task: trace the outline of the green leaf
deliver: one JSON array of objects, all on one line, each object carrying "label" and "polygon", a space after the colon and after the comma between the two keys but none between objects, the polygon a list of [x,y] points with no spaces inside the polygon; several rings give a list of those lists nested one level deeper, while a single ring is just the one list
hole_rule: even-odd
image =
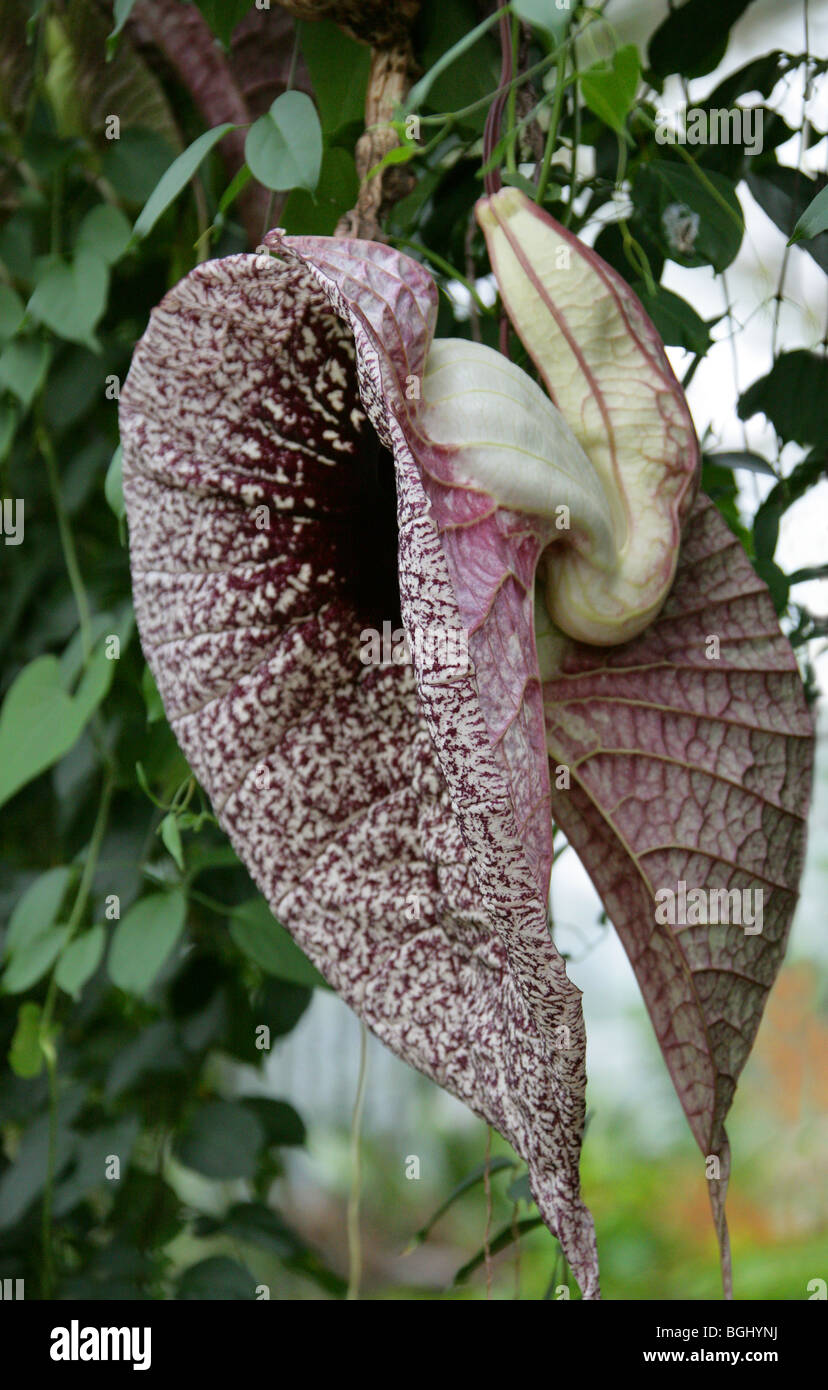
[{"label": "green leaf", "polygon": [[788,606],[789,598],[790,581],[781,568],[773,559],[757,553],[753,563],[756,570],[767,586],[777,615],[782,615]]},{"label": "green leaf", "polygon": [[4,461],[7,457],[15,436],[19,418],[17,407],[6,401],[0,401],[0,464]]},{"label": "green leaf", "polygon": [[265,1097],[245,1097],[244,1106],[255,1115],[263,1129],[267,1146],[302,1146],[306,1141],[306,1130],[303,1121],[293,1106],[286,1102]]},{"label": "green leaf", "polygon": [[[0,1178],[0,1230],[7,1230],[17,1222],[42,1190],[46,1180],[50,1142],[50,1115],[42,1112],[33,1118],[26,1128],[15,1154],[15,1162],[5,1168]],[[57,1108],[57,1139],[53,1168],[56,1177],[61,1173],[73,1155],[78,1138],[69,1126],[83,1104],[84,1089],[76,1084],[70,1086],[60,1097]]]},{"label": "green leaf", "polygon": [[791,586],[806,582],[828,578],[828,563],[819,565],[807,566],[793,572],[787,576],[789,585]]},{"label": "green leaf", "polygon": [[108,37],[108,43],[111,43],[120,33],[123,29],[130,16],[131,12],[137,0],[114,0],[113,12],[114,26]]},{"label": "green leaf", "polygon": [[287,200],[282,217],[282,223],[288,234],[319,235],[333,235],[339,218],[355,204],[360,189],[354,159],[348,151],[335,147],[325,151],[317,194],[313,197],[303,189],[294,189]]},{"label": "green leaf", "polygon": [[673,10],[653,34],[648,47],[648,58],[651,69],[660,79],[675,74],[691,77],[704,75],[717,67],[727,48],[730,28],[748,7],[752,0],[688,0]]},{"label": "green leaf", "polygon": [[516,1160],[505,1156],[499,1156],[476,1166],[451,1192],[430,1217],[415,1233],[410,1244],[409,1249],[424,1242],[435,1225],[457,1200],[485,1180],[487,1171],[490,1176],[506,1170],[514,1170],[517,1166]]},{"label": "green leaf", "polygon": [[506,1192],[506,1196],[508,1200],[513,1202],[524,1201],[528,1203],[534,1203],[534,1198],[531,1190],[528,1172],[524,1173],[519,1176],[511,1183]]},{"label": "green leaf", "polygon": [[176,891],[154,893],[140,900],[132,906],[118,924],[114,933],[108,957],[108,972],[114,984],[126,992],[139,996],[147,992],[175,946],[184,928],[187,908],[186,898],[182,892]]},{"label": "green leaf", "polygon": [[[404,104],[404,111],[413,112],[422,107],[434,84],[443,74],[472,48],[492,27],[499,20],[499,14],[496,12],[472,28],[461,33],[459,38],[430,66],[423,76],[412,87]],[[438,16],[437,21],[438,31],[443,17]]]},{"label": "green leaf", "polygon": [[[518,1241],[526,1234],[544,1224],[541,1216],[524,1218],[501,1229],[491,1240],[488,1245],[488,1255],[494,1255]],[[457,1271],[452,1282],[455,1286],[465,1283],[473,1272],[486,1262],[487,1251],[485,1247],[479,1251]]]},{"label": "green leaf", "polygon": [[16,334],[22,322],[24,314],[24,305],[15,290],[8,285],[0,284],[0,341],[6,341]]},{"label": "green leaf", "polygon": [[120,140],[107,142],[108,146],[102,157],[101,173],[112,186],[120,198],[132,205],[142,206],[148,199],[177,154],[176,147],[154,129],[138,128],[122,128]]},{"label": "green leaf", "polygon": [[788,68],[788,56],[779,50],[773,50],[750,61],[723,79],[704,101],[707,106],[714,109],[730,109],[738,98],[755,92],[767,99]]},{"label": "green leaf", "polygon": [[105,1174],[108,1157],[113,1154],[119,1158],[121,1166],[121,1181],[123,1181],[130,1157],[141,1128],[139,1115],[128,1115],[89,1131],[78,1134],[74,1161],[71,1169],[56,1188],[54,1200],[54,1212],[56,1216],[64,1216],[90,1193],[119,1186],[119,1182],[107,1181]]},{"label": "green leaf", "polygon": [[77,250],[84,250],[97,256],[107,265],[113,265],[122,257],[131,239],[131,227],[127,218],[118,208],[108,204],[100,204],[91,210],[85,217],[80,226],[75,245]]},{"label": "green leaf", "polygon": [[810,239],[828,229],[828,187],[824,187],[814,198],[799,219],[787,244],[791,245],[803,239]]},{"label": "green leaf", "polygon": [[719,272],[727,268],[738,253],[744,232],[744,222],[740,205],[731,182],[718,172],[689,167],[683,163],[664,160],[654,160],[639,169],[633,185],[632,196],[638,213],[665,254],[678,263],[688,266],[712,265]]},{"label": "green leaf", "polygon": [[77,872],[74,866],[53,868],[40,875],[26,890],[16,904],[10,917],[3,947],[3,955],[7,956],[20,945],[35,938],[52,926],[57,917],[67,891]]},{"label": "green leaf", "polygon": [[141,682],[141,690],[147,713],[147,723],[152,724],[165,718],[164,707],[150,668],[145,665]]},{"label": "green leaf", "polygon": [[220,1237],[235,1244],[251,1245],[267,1251],[276,1256],[284,1266],[310,1279],[330,1296],[341,1298],[346,1294],[347,1286],[344,1280],[328,1268],[297,1232],[287,1225],[280,1213],[258,1201],[236,1203],[221,1217],[202,1216],[196,1223],[195,1233],[198,1237],[208,1239]]},{"label": "green leaf", "polygon": [[365,95],[370,71],[371,57],[369,48],[348,37],[331,19],[300,24],[301,51],[310,75],[318,109],[322,131],[328,135],[351,123],[364,124]]},{"label": "green leaf", "polygon": [[605,63],[598,63],[582,74],[580,81],[581,92],[588,107],[606,124],[620,133],[624,133],[626,118],[634,103],[640,75],[640,59],[635,44],[626,44],[616,51],[609,66]]},{"label": "green leaf", "polygon": [[106,306],[109,281],[107,264],[97,255],[81,248],[71,263],[59,262],[51,265],[37,284],[26,308],[33,317],[60,337],[96,348],[94,330]]},{"label": "green leaf", "polygon": [[254,1245],[270,1251],[284,1261],[290,1261],[307,1253],[308,1248],[305,1241],[287,1225],[280,1214],[260,1202],[235,1203],[221,1220],[208,1217],[197,1225],[197,1234],[207,1236],[222,1234],[235,1242]]},{"label": "green leaf", "polygon": [[779,527],[782,517],[791,505],[805,495],[808,490],[822,480],[825,475],[824,449],[817,449],[799,462],[787,477],[780,479],[758,508],[753,523],[754,552],[761,560],[771,560],[777,546]]},{"label": "green leaf", "polygon": [[105,47],[106,63],[111,62],[115,56],[118,45],[118,38],[130,17],[137,0],[114,0],[113,9],[114,26],[107,36]]},{"label": "green leaf", "polygon": [[712,342],[708,325],[686,301],[660,284],[655,286],[655,291],[652,295],[643,284],[637,283],[634,288],[664,343],[682,348],[699,356],[705,356]]},{"label": "green leaf", "polygon": [[41,338],[14,339],[0,355],[0,387],[4,387],[13,393],[27,410],[41,388],[47,372],[51,355],[48,343]]},{"label": "green leaf", "polygon": [[[746,181],[750,192],[763,211],[793,244],[795,231],[809,208],[828,188],[823,175],[813,180],[800,171],[773,163],[769,163],[748,172]],[[800,240],[801,249],[809,254],[828,275],[828,232],[815,229],[810,236]]]},{"label": "green leaf", "polygon": [[715,466],[730,469],[739,469],[776,478],[775,470],[764,458],[750,451],[740,451],[724,451],[715,453],[705,454],[705,460]]},{"label": "green leaf", "polygon": [[741,396],[738,403],[738,418],[746,420],[761,410],[783,441],[817,445],[828,441],[828,413],[825,408],[828,397],[828,359],[819,354],[800,349],[779,355],[769,373],[749,387]]},{"label": "green leaf", "polygon": [[206,157],[225,135],[237,127],[231,123],[225,123],[202,134],[172,162],[151,194],[135,223],[132,234],[133,238],[140,239],[146,237],[159,219],[175,200],[196,172]]},{"label": "green leaf", "polygon": [[226,1256],[212,1256],[189,1267],[179,1276],[176,1298],[183,1301],[240,1301],[255,1300],[257,1284],[252,1275],[244,1266]]},{"label": "green leaf", "polygon": [[232,35],[236,27],[253,7],[254,0],[196,0],[197,5],[213,33],[219,40],[225,49],[229,49]]},{"label": "green leaf", "polygon": [[251,1178],[255,1175],[258,1157],[265,1143],[265,1134],[258,1119],[242,1103],[224,1100],[215,1100],[201,1106],[178,1138],[174,1149],[175,1155],[182,1164],[210,1178],[221,1180]]},{"label": "green leaf", "polygon": [[555,49],[565,37],[579,0],[559,6],[555,4],[555,0],[512,0],[512,12],[546,36]]},{"label": "green leaf", "polygon": [[8,1055],[10,1067],[19,1078],[32,1079],[39,1075],[43,1066],[44,1058],[40,1043],[41,1006],[33,1002],[24,1002],[20,1007],[14,1032]]},{"label": "green leaf", "polygon": [[263,898],[255,898],[247,901],[234,909],[230,917],[230,935],[237,947],[254,961],[267,973],[285,981],[306,987],[328,988],[323,978],[292,939],[284,927],[275,920]]},{"label": "green leaf", "polygon": [[218,205],[217,214],[224,215],[236,199],[247,185],[252,177],[251,171],[247,165],[243,163],[222,196]]},{"label": "green leaf", "polygon": [[[535,183],[519,171],[511,172],[505,169],[501,174],[502,183],[518,188],[534,201],[537,190]],[[550,183],[546,188],[544,202],[550,204],[558,200],[562,191],[561,185]]]},{"label": "green leaf", "polygon": [[323,145],[319,117],[313,103],[305,93],[288,90],[275,99],[269,111],[252,125],[245,141],[245,159],[255,178],[266,187],[275,191],[286,191],[298,187],[314,193],[318,184],[322,161]]},{"label": "green leaf", "polygon": [[106,473],[104,488],[105,499],[118,520],[121,521],[125,517],[126,511],[123,492],[122,457],[122,446],[119,444],[114,452]]},{"label": "green leaf", "polygon": [[104,951],[106,936],[103,926],[96,925],[71,942],[60,956],[55,973],[57,984],[67,993],[77,998],[83,987],[99,967]]},{"label": "green leaf", "polygon": [[4,804],[23,786],[65,756],[75,744],[91,715],[106,695],[113,677],[115,662],[106,658],[104,641],[93,654],[75,695],[69,696],[63,686],[60,662],[52,655],[38,657],[21,671],[6,694],[0,714],[0,805]]},{"label": "green leaf", "polygon": [[185,867],[181,837],[178,821],[175,812],[169,812],[163,819],[158,828],[158,833],[165,847],[182,873],[184,872]]},{"label": "green leaf", "polygon": [[739,490],[732,469],[721,468],[711,461],[711,456],[703,455],[702,465],[701,488],[714,503],[733,534],[737,536],[748,555],[752,557],[754,552],[753,537],[743,524],[738,505]]},{"label": "green leaf", "polygon": [[406,144],[393,147],[386,152],[381,159],[369,172],[370,177],[374,177],[378,173],[390,166],[403,164],[409,162],[419,153],[419,147],[415,144]]},{"label": "green leaf", "polygon": [[5,994],[23,993],[40,980],[52,966],[68,938],[70,929],[66,926],[52,926],[31,939],[24,942],[14,949],[0,979],[0,987]]}]

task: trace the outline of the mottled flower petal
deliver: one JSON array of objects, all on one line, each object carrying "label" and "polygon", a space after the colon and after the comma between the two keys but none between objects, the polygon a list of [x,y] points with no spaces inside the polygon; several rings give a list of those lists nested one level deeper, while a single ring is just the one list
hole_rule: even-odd
[{"label": "mottled flower petal", "polygon": [[[482,502],[478,546],[491,539],[497,564],[517,571],[492,632],[523,643],[510,689],[513,747],[508,757],[493,742],[474,652],[470,670],[450,672],[426,650],[409,665],[364,666],[360,634],[402,614],[408,629],[461,629],[465,624],[417,447],[405,392],[410,377],[421,377],[437,311],[434,284],[416,263],[372,243],[273,238],[284,259],[239,256],[200,266],[165,297],[137,351],[121,400],[124,471],[136,610],[142,641],[176,736],[238,851],[276,914],[334,987],[387,1045],[497,1126],[527,1160],[539,1209],[560,1240],[586,1298],[598,1296],[593,1225],[579,1197],[578,1161],[584,1114],[584,1036],[580,1000],[547,931],[548,805],[540,683],[531,635],[531,558],[524,566],[525,529]],[[527,812],[516,806],[511,774],[517,758],[526,770],[530,810],[546,822],[533,857],[524,848]],[[397,455],[397,502],[391,460],[376,436]],[[528,717],[518,691],[528,687],[534,700]]]}]

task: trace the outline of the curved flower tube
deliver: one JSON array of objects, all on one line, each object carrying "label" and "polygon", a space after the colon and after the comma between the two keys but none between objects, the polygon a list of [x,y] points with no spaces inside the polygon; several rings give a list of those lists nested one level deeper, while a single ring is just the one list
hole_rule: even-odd
[{"label": "curved flower tube", "polygon": [[[698,456],[688,412],[647,319],[584,250],[595,311],[621,317],[633,343],[604,369],[597,338],[580,325],[581,373],[550,402],[528,377],[484,349],[433,340],[437,290],[424,268],[384,245],[270,233],[267,253],[201,264],[155,310],[120,399],[135,606],[143,645],[177,737],[220,820],[270,905],[327,979],[385,1043],[496,1126],[528,1162],[533,1193],[586,1298],[599,1296],[594,1229],[579,1194],[578,1161],[584,1119],[585,1045],[580,999],[546,927],[554,813],[596,880],[635,961],[664,1052],[698,1139],[726,1145],[722,1123],[732,1091],[722,1079],[743,1064],[783,947],[801,859],[802,787],[790,769],[807,770],[809,728],[790,650],[770,622],[766,595],[712,507],[697,503],[694,539],[678,557],[678,529],[692,501]],[[686,816],[660,783],[659,832],[677,847],[666,868],[717,841],[733,855],[741,823],[752,834],[748,871],[758,862],[764,832],[785,838],[784,899],[748,1004],[723,989],[745,974],[744,947],[712,946],[653,930],[649,842],[624,809],[642,799],[662,745],[682,756],[683,775],[729,781],[738,769],[769,817],[759,823],[745,802],[729,830],[730,803],[715,793],[713,821]],[[632,431],[614,423],[637,398],[646,469],[665,451],[660,501],[639,529],[648,489],[636,490]],[[714,611],[728,651],[715,684],[685,685],[685,666],[702,675],[698,612]],[[410,660],[366,664],[366,633],[405,627]],[[495,263],[525,235],[510,219],[522,212],[498,195],[487,204],[507,240],[492,247]],[[624,772],[612,779],[614,671],[637,692],[615,721]],[[504,273],[504,300],[531,349],[520,282]],[[549,757],[573,769],[571,797],[549,778]],[[599,631],[612,648],[586,647],[563,635]],[[733,697],[750,733],[720,718]],[[753,707],[739,677],[751,664],[758,681]],[[613,447],[594,428],[594,412],[612,422]],[[726,1163],[715,1201],[722,1239]],[[746,587],[759,626],[752,632],[741,594]],[[546,578],[536,609],[538,566]]]}]

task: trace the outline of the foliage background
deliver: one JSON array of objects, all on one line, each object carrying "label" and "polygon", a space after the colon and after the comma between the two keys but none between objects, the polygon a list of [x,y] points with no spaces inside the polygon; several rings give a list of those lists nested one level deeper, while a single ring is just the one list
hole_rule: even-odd
[{"label": "foliage background", "polygon": [[[295,26],[283,11],[259,12],[243,0],[139,0],[0,0],[0,453],[4,499],[24,499],[24,542],[0,547],[2,682],[0,746],[2,972],[0,990],[0,1277],[24,1277],[28,1296],[99,1298],[249,1298],[265,1283],[275,1298],[343,1298],[349,1277],[345,1211],[355,1166],[341,1111],[313,1103],[317,1073],[335,1065],[326,1041],[344,1036],[355,1069],[360,1037],[274,922],[218,828],[172,737],[134,634],[118,468],[117,389],[152,306],[198,259],[249,248],[269,225],[328,235],[357,197],[353,149],[360,130],[370,55],[328,22]],[[828,374],[824,293],[828,232],[783,245],[826,180],[824,62],[815,59],[825,7],[803,5],[784,27],[761,4],[692,0],[672,16],[661,3],[558,10],[544,0],[523,0],[516,8],[535,25],[516,38],[516,57],[535,77],[515,90],[496,157],[514,182],[530,179],[537,160],[547,208],[594,244],[643,297],[689,390],[707,454],[704,482],[766,581],[816,697],[825,551],[809,554],[815,505],[825,507]],[[551,1297],[567,1278],[554,1241],[537,1222],[520,1167],[496,1136],[489,1184],[484,1179],[485,1134],[471,1116],[369,1048],[381,1093],[362,1135],[365,1296],[426,1297]],[[733,1115],[736,1167],[730,1203],[738,1297],[801,1298],[820,1269],[819,1153],[824,1150],[826,1028],[813,933],[796,927],[794,961],[778,983]],[[600,1064],[584,1155],[584,1193],[596,1216],[607,1297],[717,1297],[718,1277],[703,1182],[641,1010],[621,1001],[637,1080],[619,1101]],[[462,0],[426,0],[415,31],[420,141],[402,138],[410,189],[389,213],[385,234],[429,264],[442,288],[439,333],[498,341],[499,319],[470,210],[479,192],[484,120],[501,71],[496,27],[461,43],[494,6]],[[656,112],[684,104],[764,107],[764,150],[751,156],[743,144],[678,147],[655,142]],[[828,857],[825,763],[821,762],[805,910],[824,895]],[[731,348],[735,380],[714,410],[697,385]],[[208,49],[177,50],[166,27],[188,11]],[[745,214],[770,249],[760,271],[745,278]],[[696,238],[677,242],[665,210],[677,204],[699,218]],[[558,895],[562,918],[595,908],[566,876]],[[259,127],[247,150],[257,177],[244,174],[246,128],[206,137],[225,121]],[[482,1249],[486,1230],[505,1247],[487,1280]],[[614,970],[605,926],[595,923],[591,950]],[[743,380],[759,328],[769,340],[765,360]],[[469,1186],[421,1240],[429,1216],[468,1178]],[[395,1130],[380,1115],[397,1088],[404,1098]],[[583,940],[561,928],[577,979]],[[422,1155],[421,1181],[405,1178],[409,1155]],[[205,50],[216,71],[208,83],[195,60]],[[165,170],[199,138],[198,158]],[[260,1025],[270,1028],[271,1052],[256,1045]]]}]

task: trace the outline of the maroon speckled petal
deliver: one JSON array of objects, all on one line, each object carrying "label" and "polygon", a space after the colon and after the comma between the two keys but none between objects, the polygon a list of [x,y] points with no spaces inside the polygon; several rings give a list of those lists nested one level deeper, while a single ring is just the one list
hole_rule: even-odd
[{"label": "maroon speckled petal", "polygon": [[[321,239],[273,239],[285,259],[240,256],[202,265],[165,297],[137,351],[121,400],[124,471],[136,611],[142,642],[177,737],[236,848],[277,915],[333,986],[389,1047],[459,1097],[506,1135],[527,1161],[540,1211],[559,1236],[585,1298],[598,1297],[594,1232],[579,1194],[578,1161],[584,1114],[584,1035],[579,992],[569,980],[547,931],[548,810],[539,685],[526,591],[536,540],[507,516],[500,527],[480,511],[477,547],[516,577],[490,591],[478,609],[454,581],[438,480],[421,467],[405,382],[421,373],[436,314],[434,285],[421,267],[383,246]],[[398,601],[408,630],[478,625],[470,671],[451,673],[418,654],[414,665],[364,666],[360,633],[393,617]],[[494,650],[513,621],[512,672],[492,694],[484,644]],[[396,502],[391,460],[377,442],[377,434],[397,457]]]}]

